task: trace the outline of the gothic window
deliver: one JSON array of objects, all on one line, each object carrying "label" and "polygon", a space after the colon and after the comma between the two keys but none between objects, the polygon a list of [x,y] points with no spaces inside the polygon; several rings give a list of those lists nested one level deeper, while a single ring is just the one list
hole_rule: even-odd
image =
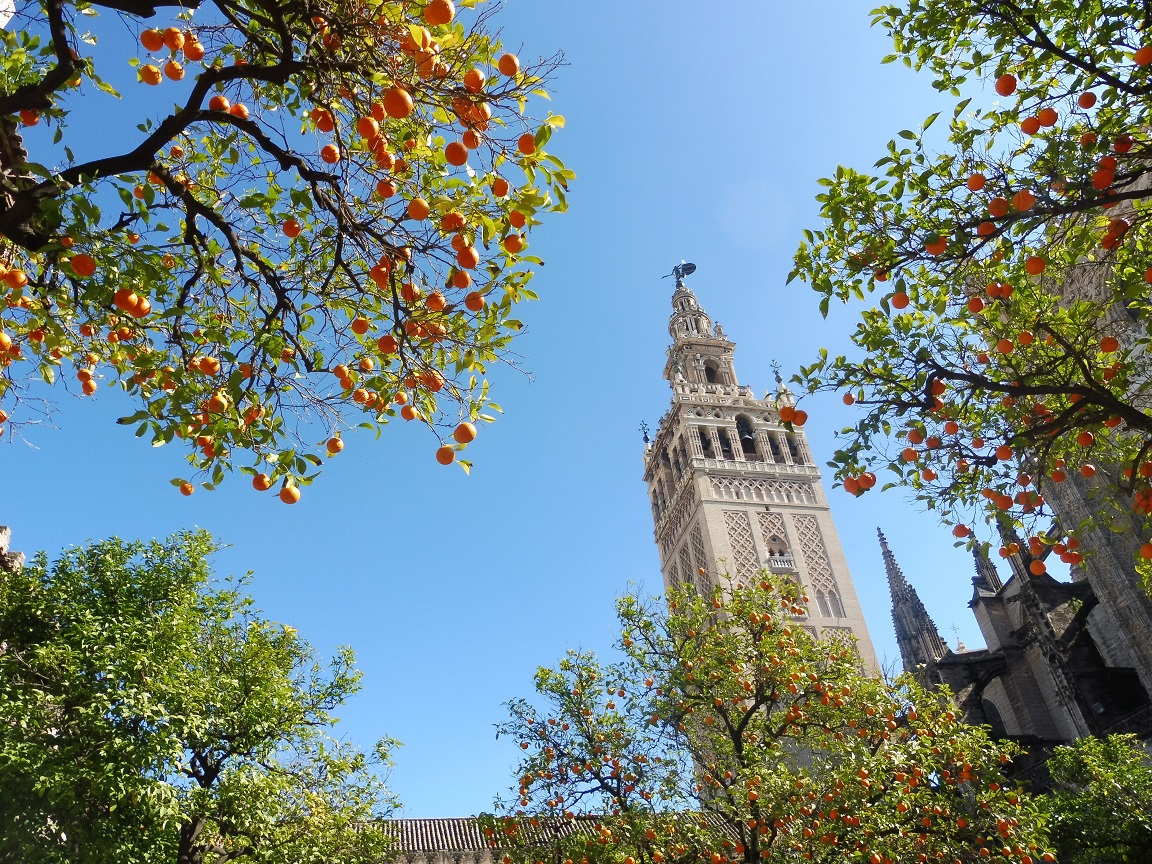
[{"label": "gothic window", "polygon": [[823,617],[836,618],[841,618],[846,617],[842,603],[836,591],[831,589],[826,590],[821,590],[817,591],[816,596],[818,606]]},{"label": "gothic window", "polygon": [[737,434],[746,459],[757,461],[763,461],[757,446],[755,433],[750,418],[743,414],[736,417],[736,424]]},{"label": "gothic window", "polygon": [[847,617],[842,603],[837,592],[835,591],[830,591],[828,599],[834,616],[840,618]]},{"label": "gothic window", "polygon": [[716,454],[713,452],[711,436],[708,427],[701,426],[697,427],[704,456],[707,458],[716,458]]},{"label": "gothic window", "polygon": [[816,592],[817,603],[822,617],[828,618],[833,617],[826,594],[822,590]]},{"label": "gothic window", "polygon": [[715,384],[720,382],[720,376],[718,364],[715,360],[708,360],[704,366],[704,373],[706,382],[710,384]]},{"label": "gothic window", "polygon": [[730,461],[734,459],[733,453],[727,429],[718,429],[718,435],[722,453],[722,458]]},{"label": "gothic window", "polygon": [[805,461],[801,456],[797,444],[795,435],[787,432],[786,437],[788,448],[791,454],[794,463],[801,464]]}]

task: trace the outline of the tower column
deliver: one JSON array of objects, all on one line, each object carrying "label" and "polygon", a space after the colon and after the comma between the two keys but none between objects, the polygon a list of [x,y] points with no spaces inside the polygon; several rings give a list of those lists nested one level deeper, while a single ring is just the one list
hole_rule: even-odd
[{"label": "tower column", "polygon": [[723,452],[717,429],[715,426],[708,426],[708,433],[712,443],[713,453],[712,459],[723,459]]},{"label": "tower column", "polygon": [[785,465],[790,465],[794,464],[790,447],[789,447],[786,434],[782,431],[773,433]]},{"label": "tower column", "polygon": [[764,429],[757,429],[755,432],[756,439],[760,449],[764,455],[764,462],[775,464],[776,461],[771,444],[771,439],[768,431]]}]

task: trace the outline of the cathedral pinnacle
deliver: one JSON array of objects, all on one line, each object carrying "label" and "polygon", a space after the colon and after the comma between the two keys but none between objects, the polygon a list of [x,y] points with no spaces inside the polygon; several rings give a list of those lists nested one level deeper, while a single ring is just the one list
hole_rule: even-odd
[{"label": "cathedral pinnacle", "polygon": [[933,663],[948,653],[948,649],[917,593],[904,576],[891,551],[882,530],[878,528],[878,535],[892,598],[892,617],[905,671],[914,671],[921,666]]}]

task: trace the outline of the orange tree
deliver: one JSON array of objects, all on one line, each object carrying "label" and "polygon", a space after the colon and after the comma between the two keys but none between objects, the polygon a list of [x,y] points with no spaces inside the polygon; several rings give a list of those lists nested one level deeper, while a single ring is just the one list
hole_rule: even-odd
[{"label": "orange tree", "polygon": [[[853,336],[854,354],[837,356],[826,351],[799,376],[808,391],[837,390],[861,412],[835,457],[837,475],[849,492],[860,495],[877,484],[877,471],[943,514],[961,538],[981,515],[1032,523],[1046,514],[1045,503],[1074,472],[1109,490],[1094,514],[1114,521],[1116,508],[1135,514],[1137,531],[1152,508],[1152,419],[1146,351],[1152,259],[1148,170],[1152,48],[1147,36],[1152,10],[1135,1],[929,1],[877,8],[873,21],[891,32],[897,60],[933,75],[935,88],[956,99],[946,133],[929,117],[918,131],[902,130],[870,174],[840,167],[820,195],[822,230],[806,232],[791,275],[810,282],[826,315],[832,301],[865,301]],[[1080,560],[1074,542],[1060,553],[1071,563]]]},{"label": "orange tree", "polygon": [[[131,0],[68,4],[46,0],[24,5],[2,37],[0,56],[0,270],[8,303],[0,312],[0,421],[16,428],[34,418],[43,382],[90,395],[107,386],[126,389],[138,409],[120,420],[155,445],[181,438],[189,453],[190,477],[172,480],[187,495],[197,480],[210,489],[235,468],[251,475],[258,490],[280,486],[282,499],[293,503],[324,457],[341,451],[341,430],[357,424],[378,430],[397,416],[427,424],[439,439],[438,460],[447,465],[474,436],[488,399],[485,372],[521,325],[512,315],[516,302],[536,296],[527,286],[538,260],[527,249],[527,234],[545,212],[563,210],[570,171],[544,150],[560,116],[532,120],[528,108],[560,58],[524,64],[495,38],[479,0],[437,0],[155,2]],[[96,70],[97,40],[109,55],[136,68],[126,97],[139,103],[139,133],[130,138],[68,127],[78,102],[120,95]]]},{"label": "orange tree", "polygon": [[894,684],[864,672],[853,644],[839,639],[818,640],[797,619],[806,601],[788,578],[765,576],[755,584],[706,597],[672,590],[669,611],[628,598],[619,601],[622,661],[604,666],[590,653],[572,652],[554,668],[537,671],[537,700],[509,702],[511,717],[498,731],[519,741],[524,753],[517,790],[485,824],[492,845],[505,850],[504,864],[539,861],[628,864],[753,864],[764,861],[956,862],[1049,860],[1033,801],[1002,778],[1001,769],[1014,753],[1012,745],[990,741],[984,729],[958,723],[946,692],[928,693],[907,677]]}]

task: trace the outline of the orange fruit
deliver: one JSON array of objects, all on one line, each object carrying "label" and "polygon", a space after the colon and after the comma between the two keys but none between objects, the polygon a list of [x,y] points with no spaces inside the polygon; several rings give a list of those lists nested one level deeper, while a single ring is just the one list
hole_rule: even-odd
[{"label": "orange fruit", "polygon": [[1117,351],[1119,347],[1119,341],[1114,337],[1108,336],[1100,341],[1100,350],[1105,353],[1111,353]]},{"label": "orange fruit", "polygon": [[185,72],[181,64],[174,60],[170,60],[164,67],[164,73],[170,80],[180,80],[184,78]]},{"label": "orange fruit", "polygon": [[1041,124],[1038,117],[1028,117],[1023,120],[1020,125],[1020,128],[1022,132],[1028,135],[1034,135],[1039,131]]},{"label": "orange fruit", "polygon": [[1032,574],[1038,576],[1046,573],[1046,564],[1041,560],[1036,559],[1029,564],[1029,569]]},{"label": "orange fruit", "polygon": [[1051,127],[1057,122],[1058,114],[1054,108],[1050,107],[1044,107],[1037,113],[1036,118],[1040,126],[1045,127]]},{"label": "orange fruit", "polygon": [[1079,95],[1077,102],[1079,106],[1084,109],[1089,109],[1093,107],[1097,100],[1096,94],[1090,91],[1088,91]]},{"label": "orange fruit", "polygon": [[784,406],[779,409],[778,415],[781,422],[791,422],[795,413],[795,409],[791,406]]},{"label": "orange fruit", "polygon": [[419,417],[419,412],[411,405],[406,404],[402,408],[400,413],[403,419],[407,421],[410,421]]},{"label": "orange fruit", "polygon": [[89,255],[85,253],[81,253],[72,257],[69,262],[72,270],[77,275],[83,278],[91,277],[96,272],[97,266],[95,260]]},{"label": "orange fruit", "polygon": [[183,47],[183,52],[186,59],[193,61],[198,61],[203,59],[206,53],[205,49],[195,36],[196,35],[191,33],[186,35],[185,43]]},{"label": "orange fruit", "polygon": [[995,197],[988,203],[988,208],[990,215],[996,218],[1000,218],[1007,215],[1009,208],[1009,204],[1006,198],[1000,197]]},{"label": "orange fruit", "polygon": [[180,484],[179,489],[180,493],[185,496],[190,496],[194,493],[194,488],[192,484],[188,482],[184,482]]},{"label": "orange fruit", "polygon": [[497,197],[504,197],[510,192],[510,185],[508,181],[502,177],[498,177],[493,180],[491,188],[493,195]]},{"label": "orange fruit", "polygon": [[503,245],[506,251],[511,254],[518,254],[524,247],[524,241],[520,234],[511,233],[504,238]]},{"label": "orange fruit", "polygon": [[395,337],[391,334],[386,334],[377,339],[377,345],[381,353],[388,354],[397,353],[399,345]]},{"label": "orange fruit", "polygon": [[796,409],[793,414],[792,425],[798,427],[803,426],[808,418],[807,412],[801,409]]},{"label": "orange fruit", "polygon": [[161,50],[164,46],[164,41],[163,36],[158,30],[152,29],[147,29],[141,33],[140,40],[143,47],[150,52],[155,52]]},{"label": "orange fruit", "polygon": [[354,319],[351,324],[351,328],[354,333],[358,335],[364,335],[369,330],[369,320],[365,317],[360,316]]},{"label": "orange fruit", "polygon": [[501,73],[507,77],[514,77],[519,71],[520,66],[519,61],[516,55],[507,52],[498,59],[497,67]]},{"label": "orange fruit", "polygon": [[968,299],[967,307],[970,313],[977,314],[983,310],[985,305],[983,300],[979,296],[974,296]]},{"label": "orange fruit", "polygon": [[364,139],[373,139],[377,137],[380,131],[379,124],[376,119],[370,116],[366,116],[360,118],[357,122],[357,131]]},{"label": "orange fruit", "polygon": [[437,449],[435,456],[436,459],[439,464],[446,465],[451,464],[455,459],[455,452],[451,446],[444,445]]},{"label": "orange fruit", "polygon": [[258,491],[266,491],[271,488],[273,480],[268,474],[261,473],[254,476],[252,480],[252,487]]},{"label": "orange fruit", "polygon": [[329,164],[333,164],[339,161],[341,157],[341,153],[339,147],[334,144],[328,144],[323,147],[320,154],[323,161]]},{"label": "orange fruit", "polygon": [[952,533],[957,538],[962,538],[966,537],[971,533],[971,529],[965,525],[959,524],[954,527]]},{"label": "orange fruit", "polygon": [[1032,208],[1036,202],[1036,198],[1034,194],[1027,190],[1020,190],[1013,195],[1012,202],[1014,208],[1020,212],[1024,212]]},{"label": "orange fruit", "polygon": [[82,382],[82,390],[85,395],[92,395],[96,390],[98,385],[96,381],[92,379]]},{"label": "orange fruit", "polygon": [[465,147],[470,150],[475,150],[481,146],[482,140],[479,134],[475,130],[467,129],[462,136],[462,141]]},{"label": "orange fruit", "polygon": [[467,310],[477,312],[484,308],[486,302],[484,296],[478,292],[471,292],[465,296],[464,304]]},{"label": "orange fruit", "polygon": [[287,504],[296,504],[300,499],[301,493],[298,487],[286,485],[280,491],[278,496],[281,501]]},{"label": "orange fruit", "polygon": [[982,173],[976,172],[969,176],[966,184],[968,189],[971,191],[980,191],[986,184],[986,177]]},{"label": "orange fruit", "polygon": [[226,112],[230,106],[230,101],[223,95],[218,94],[209,99],[209,110]]},{"label": "orange fruit", "polygon": [[1091,464],[1083,464],[1080,469],[1080,473],[1086,478],[1090,478],[1094,476],[1097,470],[1095,466]]},{"label": "orange fruit", "polygon": [[294,218],[289,218],[282,223],[282,230],[285,235],[290,238],[296,238],[301,232],[301,224]]},{"label": "orange fruit", "polygon": [[851,406],[855,401],[855,396],[850,392],[848,392],[843,395],[842,400],[843,404]]},{"label": "orange fruit", "polygon": [[469,443],[475,439],[477,434],[476,428],[472,423],[466,422],[461,422],[453,432],[454,440],[461,444],[465,444]]},{"label": "orange fruit", "polygon": [[478,266],[480,259],[480,255],[474,247],[465,247],[457,253],[456,259],[459,266],[464,269],[473,269]]},{"label": "orange fruit", "polygon": [[910,300],[907,294],[903,292],[896,292],[890,299],[890,303],[893,308],[900,310],[907,308],[910,302]]},{"label": "orange fruit", "polygon": [[468,149],[461,141],[453,141],[446,145],[444,152],[446,160],[449,164],[456,166],[462,166],[467,163],[468,155]]},{"label": "orange fruit", "polygon": [[531,155],[535,153],[536,147],[534,136],[530,133],[525,133],[519,137],[517,144],[517,148],[520,153],[524,155]]},{"label": "orange fruit", "polygon": [[458,270],[453,273],[451,281],[452,286],[459,289],[466,289],[471,286],[472,280],[470,274],[462,270]]},{"label": "orange fruit", "polygon": [[334,437],[329,439],[326,445],[327,452],[330,456],[340,453],[344,448],[344,443],[340,437]]},{"label": "orange fruit", "polygon": [[439,291],[434,291],[428,295],[425,301],[425,305],[428,310],[432,312],[439,312],[444,310],[447,305],[447,301],[444,295]]},{"label": "orange fruit", "polygon": [[235,103],[229,107],[228,112],[231,115],[243,120],[248,119],[250,112],[246,105],[239,103]]},{"label": "orange fruit", "polygon": [[466,90],[474,93],[478,93],[483,89],[486,79],[486,77],[482,70],[475,68],[471,68],[463,77],[463,84]]},{"label": "orange fruit", "polygon": [[1143,46],[1134,52],[1133,57],[1133,61],[1139,66],[1146,66],[1152,64],[1152,46]]},{"label": "orange fruit", "polygon": [[397,186],[393,182],[385,180],[381,180],[377,182],[376,189],[377,194],[382,198],[386,199],[393,196],[397,193]]},{"label": "orange fruit", "polygon": [[1041,256],[1030,256],[1025,262],[1025,271],[1031,275],[1039,275],[1044,272],[1046,266],[1046,262]]},{"label": "orange fruit", "polygon": [[871,472],[865,472],[859,476],[858,483],[860,488],[866,490],[873,488],[877,482],[877,478],[875,474]]},{"label": "orange fruit", "polygon": [[139,68],[140,79],[146,84],[154,86],[159,84],[162,79],[162,74],[159,68],[152,64],[145,64]]},{"label": "orange fruit", "polygon": [[998,78],[995,85],[995,89],[998,94],[1006,97],[1011,95],[1016,91],[1017,85],[1017,80],[1015,76],[1011,74],[1004,74]]},{"label": "orange fruit", "polygon": [[427,24],[431,26],[439,26],[447,24],[453,20],[455,12],[454,4],[449,0],[430,0],[424,11],[424,18]]},{"label": "orange fruit", "polygon": [[1079,446],[1088,447],[1094,443],[1094,437],[1093,433],[1087,430],[1081,430],[1076,437],[1076,441]]},{"label": "orange fruit", "polygon": [[431,209],[427,201],[419,196],[410,200],[407,208],[407,212],[410,218],[418,221],[427,218],[431,211]]},{"label": "orange fruit", "polygon": [[185,42],[185,37],[183,32],[179,29],[175,27],[169,27],[163,31],[162,38],[163,44],[171,50],[176,51],[181,49]]},{"label": "orange fruit", "polygon": [[410,94],[402,87],[393,86],[385,92],[382,101],[384,109],[390,117],[401,119],[407,117],[414,109],[414,103]]}]

